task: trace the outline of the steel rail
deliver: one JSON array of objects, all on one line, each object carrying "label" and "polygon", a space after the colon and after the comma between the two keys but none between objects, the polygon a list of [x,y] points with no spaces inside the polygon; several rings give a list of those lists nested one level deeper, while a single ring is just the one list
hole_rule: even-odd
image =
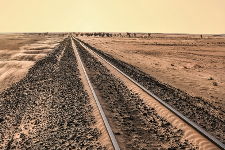
[{"label": "steel rail", "polygon": [[202,135],[208,139],[210,141],[220,148],[225,150],[225,145],[220,141],[216,138],[210,134],[202,128],[188,118],[176,110],[171,106],[162,100],[154,94],[148,90],[143,86],[130,77],[125,73],[111,63],[107,60],[98,54],[93,50],[85,46],[84,42],[80,41],[80,40],[75,38],[75,40],[81,44],[85,49],[89,49],[100,58],[106,62],[108,64],[119,72],[124,76],[130,80],[132,82],[142,89],[142,90],[155,99],[165,107],[172,112],[182,120],[185,122],[197,131]]},{"label": "steel rail", "polygon": [[[74,50],[75,53],[79,62],[81,65],[83,71],[85,75],[87,81],[92,93],[96,103],[101,116],[103,120],[104,124],[106,128],[111,141],[113,146],[115,150],[120,150],[120,148],[113,132],[110,126],[107,118],[102,108],[98,98],[96,94],[92,85],[88,76],[85,68],[79,54],[77,50]],[[72,39],[76,39],[73,37],[72,35]]]}]

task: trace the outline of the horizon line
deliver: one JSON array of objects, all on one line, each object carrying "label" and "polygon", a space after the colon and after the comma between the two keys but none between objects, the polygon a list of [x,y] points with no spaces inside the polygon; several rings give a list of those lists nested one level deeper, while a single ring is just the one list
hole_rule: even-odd
[{"label": "horizon line", "polygon": [[100,32],[101,31],[96,32],[80,31],[67,31],[69,32],[59,31],[56,32],[52,31],[43,31],[39,32],[0,32],[0,34],[8,34],[23,33],[130,33],[143,34],[147,33],[156,34],[173,34],[177,35],[175,34],[180,35],[225,35],[225,33],[180,33],[164,32],[165,33],[161,32],[104,32],[106,31]]}]

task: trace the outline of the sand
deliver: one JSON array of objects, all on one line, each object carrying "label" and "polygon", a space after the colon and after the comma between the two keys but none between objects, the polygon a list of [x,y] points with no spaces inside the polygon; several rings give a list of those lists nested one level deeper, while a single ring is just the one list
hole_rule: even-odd
[{"label": "sand", "polygon": [[32,67],[36,61],[46,56],[62,38],[57,36],[53,36],[34,34],[0,34],[0,92],[9,87],[14,83],[17,82],[23,78],[27,73],[28,69]]},{"label": "sand", "polygon": [[175,36],[177,35],[170,36],[163,34],[159,34],[148,38],[140,38],[112,37],[108,38],[96,37],[79,37],[84,41],[101,50],[114,56],[114,57],[126,62],[134,66],[156,78],[160,81],[182,90],[193,96],[202,97],[216,106],[225,109],[225,103],[224,99],[225,95],[225,80],[224,76],[225,72],[225,37],[208,36],[201,39],[200,36],[193,35]]}]

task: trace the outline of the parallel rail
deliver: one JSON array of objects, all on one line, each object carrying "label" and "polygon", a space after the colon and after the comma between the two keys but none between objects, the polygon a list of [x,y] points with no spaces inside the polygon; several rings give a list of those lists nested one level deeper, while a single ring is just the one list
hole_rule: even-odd
[{"label": "parallel rail", "polygon": [[[78,58],[79,63],[80,63],[85,75],[87,81],[92,93],[96,103],[99,111],[102,118],[107,131],[113,146],[115,150],[120,150],[120,148],[113,132],[110,126],[107,118],[102,108],[98,98],[91,83],[86,71],[82,61],[79,54],[77,50],[74,50]],[[73,36],[72,39],[75,39]]]},{"label": "parallel rail", "polygon": [[[172,112],[182,120],[185,122],[197,131],[202,135],[208,139],[210,141],[220,148],[225,150],[225,145],[216,138],[210,134],[202,128],[192,121],[176,110],[168,104],[162,100],[154,94],[148,90],[143,86],[134,80],[125,73],[112,64],[107,60],[98,54],[94,51],[89,48],[91,51],[103,60],[108,64],[119,72],[124,76],[127,78],[136,85],[142,89],[142,90],[155,99],[165,107]],[[80,43],[85,49],[87,48],[84,44],[84,43],[73,37],[76,41]]]}]

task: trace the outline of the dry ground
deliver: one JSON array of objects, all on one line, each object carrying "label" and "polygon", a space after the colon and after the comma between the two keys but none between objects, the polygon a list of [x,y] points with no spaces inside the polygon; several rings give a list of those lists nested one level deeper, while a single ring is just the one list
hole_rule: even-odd
[{"label": "dry ground", "polygon": [[182,90],[193,96],[203,97],[205,99],[211,102],[216,106],[225,109],[225,80],[224,76],[225,72],[225,37],[208,36],[201,39],[200,36],[193,35],[186,35],[180,36],[172,35],[158,34],[153,36],[150,38],[136,38],[114,37],[109,38],[91,37],[80,37],[82,40],[103,51],[110,54],[119,59],[135,66],[159,80]]},{"label": "dry ground", "polygon": [[0,34],[0,92],[9,87],[14,83],[18,81],[23,78],[26,74],[29,68],[34,65],[34,62],[42,58],[48,54],[53,48],[57,43],[59,41],[63,38],[61,37],[55,36],[51,35],[51,36],[46,35],[30,34]]}]

